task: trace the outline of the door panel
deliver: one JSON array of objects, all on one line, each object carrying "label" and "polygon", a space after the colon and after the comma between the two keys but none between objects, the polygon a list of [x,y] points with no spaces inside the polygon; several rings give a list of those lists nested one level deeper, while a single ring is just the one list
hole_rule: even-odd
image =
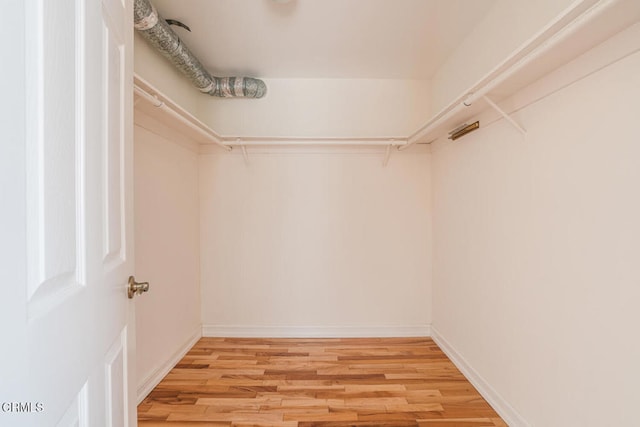
[{"label": "door panel", "polygon": [[106,425],[110,427],[122,426],[126,425],[126,414],[128,407],[127,396],[125,392],[123,395],[123,390],[127,390],[127,367],[127,332],[125,328],[120,335],[107,352],[105,363],[106,399]]},{"label": "door panel", "polygon": [[127,278],[133,274],[132,241],[132,67],[132,3],[118,0],[10,0],[8,6],[22,22],[15,49],[10,45],[9,53],[25,57],[11,66],[23,67],[25,79],[21,95],[24,121],[9,125],[25,131],[19,154],[23,158],[9,170],[12,176],[8,177],[0,169],[0,184],[10,179],[25,183],[25,194],[12,196],[0,218],[15,220],[11,212],[24,210],[25,233],[3,243],[23,251],[17,262],[23,262],[24,280],[11,282],[19,290],[10,294],[12,310],[0,310],[0,323],[10,323],[14,332],[4,344],[16,357],[3,357],[19,374],[6,377],[19,387],[6,391],[0,383],[3,401],[29,403],[20,407],[34,410],[0,412],[0,425],[33,426],[135,426],[135,397],[130,380],[134,330],[133,303],[127,297]]},{"label": "door panel", "polygon": [[89,427],[87,415],[87,385],[84,386],[70,405],[60,420],[56,425],[56,427]]},{"label": "door panel", "polygon": [[27,189],[28,193],[27,222],[29,261],[28,278],[29,317],[34,317],[52,309],[76,288],[85,282],[82,252],[86,251],[82,221],[84,204],[80,186],[83,170],[83,130],[79,118],[82,95],[83,69],[78,62],[82,55],[78,48],[78,34],[83,10],[81,2],[66,0],[59,3],[45,2],[28,2],[28,10],[35,19],[28,28],[33,34],[28,40],[31,55],[26,56],[30,78],[27,90],[29,111],[27,131]]},{"label": "door panel", "polygon": [[123,28],[112,16],[118,16],[118,9],[122,9],[122,4],[117,1],[112,1],[105,0],[103,8],[104,12],[103,29],[105,71],[104,86],[104,95],[106,102],[103,119],[104,127],[104,170],[105,196],[105,263],[110,264],[119,264],[126,261],[126,253],[122,243],[126,239],[124,225],[124,203],[123,199],[125,182],[123,150],[124,146],[124,115],[125,111],[124,102],[124,41]]},{"label": "door panel", "polygon": [[104,356],[104,390],[106,398],[105,425],[117,427],[136,424],[135,382],[129,380],[131,373],[135,318],[133,311],[134,305],[126,298],[128,278],[133,274],[133,244],[132,221],[133,217],[132,180],[133,171],[132,118],[132,85],[133,81],[131,48],[133,27],[131,2],[124,3],[120,0],[102,0],[100,5],[101,13],[101,51],[103,67],[102,74],[102,92],[103,102],[101,114],[101,165],[99,169],[102,188],[101,215],[102,244],[100,254],[102,262],[100,268],[105,278],[105,285],[100,291],[101,311],[103,316],[113,316],[125,322],[110,322],[105,325],[105,335],[110,340],[103,342],[108,349]]}]

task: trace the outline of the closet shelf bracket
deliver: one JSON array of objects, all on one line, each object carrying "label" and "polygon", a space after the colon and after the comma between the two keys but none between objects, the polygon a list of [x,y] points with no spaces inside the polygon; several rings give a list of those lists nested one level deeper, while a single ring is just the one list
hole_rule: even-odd
[{"label": "closet shelf bracket", "polygon": [[486,95],[484,95],[483,98],[487,103],[490,106],[495,110],[511,124],[515,128],[523,135],[526,135],[526,130],[520,125],[508,114],[503,110],[494,102]]},{"label": "closet shelf bracket", "polygon": [[393,145],[394,140],[392,139],[388,145],[386,147],[385,154],[382,165],[384,167],[386,167],[389,161],[391,153],[391,148]]},{"label": "closet shelf bracket", "polygon": [[236,141],[237,145],[240,145],[241,147],[244,160],[245,164],[249,165],[249,160],[248,153],[246,147],[246,145],[242,142],[240,138],[237,138]]}]

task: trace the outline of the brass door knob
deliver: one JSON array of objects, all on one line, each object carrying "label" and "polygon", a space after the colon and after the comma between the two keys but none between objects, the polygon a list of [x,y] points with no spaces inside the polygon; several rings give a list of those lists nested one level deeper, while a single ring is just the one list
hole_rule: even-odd
[{"label": "brass door knob", "polygon": [[130,276],[128,282],[128,298],[131,299],[136,295],[140,295],[143,293],[148,292],[149,288],[149,282],[136,282],[134,276]]}]

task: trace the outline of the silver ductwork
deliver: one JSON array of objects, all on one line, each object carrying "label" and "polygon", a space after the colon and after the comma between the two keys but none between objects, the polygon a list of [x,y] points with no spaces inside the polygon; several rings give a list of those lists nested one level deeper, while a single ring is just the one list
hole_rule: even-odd
[{"label": "silver ductwork", "polygon": [[247,77],[217,77],[210,74],[166,22],[157,12],[154,6],[147,0],[134,0],[134,23],[135,29],[184,74],[188,77],[199,90],[212,96],[225,97],[237,97],[260,98],[266,94],[266,86],[263,80]]}]

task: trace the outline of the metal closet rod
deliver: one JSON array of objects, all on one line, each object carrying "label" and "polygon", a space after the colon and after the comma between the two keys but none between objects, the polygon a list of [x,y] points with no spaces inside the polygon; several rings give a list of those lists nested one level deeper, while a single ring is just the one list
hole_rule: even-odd
[{"label": "metal closet rod", "polygon": [[252,137],[239,138],[232,139],[223,138],[224,143],[229,146],[325,146],[402,146],[406,144],[406,138],[361,138],[345,137],[343,138],[337,137],[266,137],[262,138]]}]

